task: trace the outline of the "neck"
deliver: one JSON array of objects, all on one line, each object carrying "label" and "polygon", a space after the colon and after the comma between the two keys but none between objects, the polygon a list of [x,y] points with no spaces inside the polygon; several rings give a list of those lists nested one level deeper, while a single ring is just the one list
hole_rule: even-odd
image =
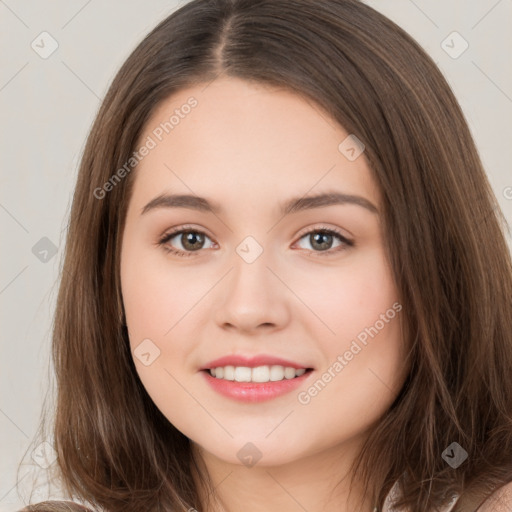
[{"label": "neck", "polygon": [[[294,512],[374,512],[374,505],[359,486],[350,488],[350,467],[357,455],[361,443],[354,442],[341,445],[279,465],[266,466],[259,463],[252,467],[227,462],[202,449],[196,443],[192,443],[194,455],[199,462],[202,470],[208,472],[214,491],[209,493],[202,485],[198,485],[203,510],[210,512],[277,512],[287,511]],[[196,475],[196,484],[206,481]]]}]

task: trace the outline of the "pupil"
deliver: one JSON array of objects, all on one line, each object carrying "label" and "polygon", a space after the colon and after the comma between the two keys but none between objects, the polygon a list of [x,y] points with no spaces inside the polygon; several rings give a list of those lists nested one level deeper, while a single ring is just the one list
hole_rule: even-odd
[{"label": "pupil", "polygon": [[[204,242],[204,238],[202,234],[193,232],[189,232],[182,235],[182,243],[183,247],[187,249],[192,251],[197,250],[201,248],[201,242]],[[199,246],[193,244],[199,242]]]},{"label": "pupil", "polygon": [[317,233],[312,235],[311,234],[312,240],[312,246],[315,247],[315,244],[319,244],[316,246],[321,250],[329,249],[332,242],[332,235],[328,233]]}]

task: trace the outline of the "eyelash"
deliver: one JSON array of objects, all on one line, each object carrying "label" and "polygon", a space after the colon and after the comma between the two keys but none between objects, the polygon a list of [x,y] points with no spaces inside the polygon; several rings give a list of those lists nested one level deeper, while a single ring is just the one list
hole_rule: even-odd
[{"label": "eyelash", "polygon": [[[207,234],[200,230],[192,227],[182,226],[163,235],[157,243],[157,245],[162,247],[167,252],[180,257],[193,257],[195,252],[199,252],[202,250],[194,251],[183,251],[170,247],[167,243],[178,234],[189,233],[189,232],[202,234],[209,238]],[[317,233],[332,235],[338,238],[343,244],[334,249],[330,249],[323,251],[308,251],[317,256],[328,256],[354,246],[354,242],[348,239],[334,228],[320,227],[303,233],[298,239],[298,241],[310,234]]]}]

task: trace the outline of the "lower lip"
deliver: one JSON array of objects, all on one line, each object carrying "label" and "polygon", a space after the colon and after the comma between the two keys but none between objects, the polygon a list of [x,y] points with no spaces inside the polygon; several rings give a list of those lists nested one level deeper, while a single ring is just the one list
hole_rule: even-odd
[{"label": "lower lip", "polygon": [[243,382],[231,381],[213,377],[208,370],[200,372],[203,373],[208,384],[217,392],[222,395],[236,400],[242,402],[257,403],[273,399],[290,392],[300,387],[311,374],[313,370],[308,370],[301,376],[290,379],[284,379],[280,381],[271,381],[263,383]]}]

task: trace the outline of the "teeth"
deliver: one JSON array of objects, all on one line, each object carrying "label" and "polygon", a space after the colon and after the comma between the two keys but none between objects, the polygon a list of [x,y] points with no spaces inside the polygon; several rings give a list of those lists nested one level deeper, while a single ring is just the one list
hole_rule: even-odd
[{"label": "teeth", "polygon": [[245,367],[235,367],[234,375],[235,381],[240,382],[250,382],[251,380],[251,368]]},{"label": "teeth", "polygon": [[210,374],[214,377],[227,380],[241,382],[252,382],[263,383],[271,381],[280,381],[286,379],[292,379],[302,375],[307,371],[304,368],[298,369],[291,367],[285,367],[278,365],[262,366],[253,368],[247,367],[239,367],[229,366],[213,368],[209,370]]},{"label": "teeth", "polygon": [[254,382],[268,382],[270,377],[270,373],[269,368],[268,366],[261,366],[252,369],[252,379],[250,379]]},{"label": "teeth", "polygon": [[225,367],[224,368],[224,379],[232,381],[235,380],[235,367],[233,366],[227,366]]},{"label": "teeth", "polygon": [[286,367],[284,370],[284,376],[286,379],[290,379],[295,377],[295,370],[294,368]]}]

